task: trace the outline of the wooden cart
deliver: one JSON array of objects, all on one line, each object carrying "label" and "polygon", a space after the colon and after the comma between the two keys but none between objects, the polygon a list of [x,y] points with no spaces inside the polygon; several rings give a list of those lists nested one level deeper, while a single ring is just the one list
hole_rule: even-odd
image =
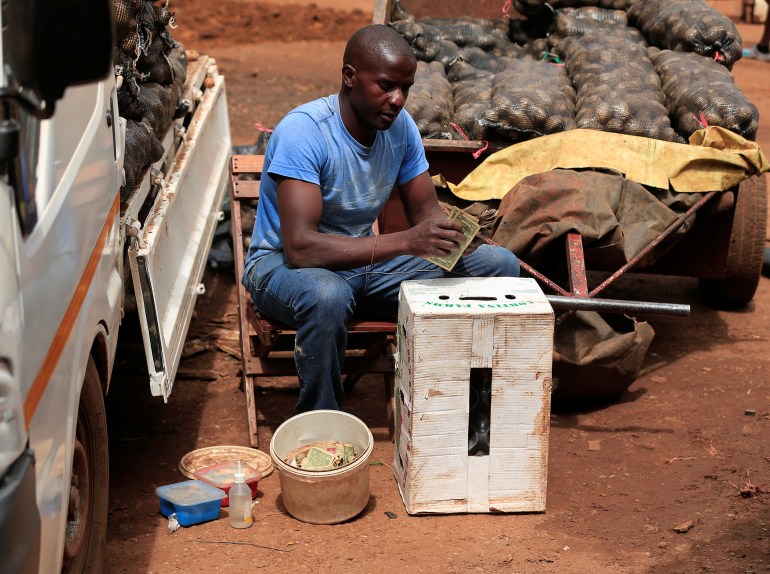
[{"label": "wooden cart", "polygon": [[[585,283],[585,270],[611,272],[613,281],[621,274],[629,271],[698,278],[701,291],[707,301],[715,307],[732,308],[745,306],[752,300],[760,279],[766,235],[767,201],[767,187],[765,175],[748,178],[733,189],[704,195],[704,199],[660,235],[667,237],[698,212],[693,226],[678,243],[652,265],[641,266],[642,257],[636,257],[621,269],[609,269],[590,259],[583,260],[579,235],[568,238],[567,250],[571,284],[568,294],[577,294],[573,283]],[[493,153],[506,145],[502,143],[490,144],[478,141],[457,141],[423,139],[431,175],[442,174],[447,180],[458,183]],[[503,2],[499,0],[480,0],[470,3],[459,0],[401,0],[401,5],[417,19],[428,16],[439,17],[453,17],[461,15],[489,18],[500,18]],[[397,197],[392,197],[380,220],[380,230],[386,232],[401,229],[405,222]],[[388,24],[395,0],[375,0],[373,23]],[[545,287],[560,294],[566,293],[535,273]],[[665,237],[658,237],[650,244],[652,248]],[[473,151],[485,150],[475,158]],[[604,288],[600,289],[587,292],[595,295]]]}]

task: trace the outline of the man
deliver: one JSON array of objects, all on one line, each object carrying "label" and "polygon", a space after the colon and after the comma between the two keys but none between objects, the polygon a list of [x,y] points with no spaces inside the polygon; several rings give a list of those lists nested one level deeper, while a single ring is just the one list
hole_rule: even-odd
[{"label": "man", "polygon": [[[450,274],[423,258],[448,254],[464,240],[461,225],[449,220],[437,200],[418,130],[408,112],[401,112],[416,71],[416,59],[410,47],[398,33],[385,25],[371,25],[353,34],[344,52],[340,93],[310,102],[290,112],[277,126],[267,146],[256,222],[242,280],[261,313],[296,328],[295,359],[301,387],[297,411],[341,408],[343,393],[341,372],[347,341],[347,325],[354,312],[396,315],[399,289],[402,280],[473,276],[519,276],[519,262],[509,250],[473,242]],[[404,231],[374,236],[372,226],[395,184],[411,227]]]}]

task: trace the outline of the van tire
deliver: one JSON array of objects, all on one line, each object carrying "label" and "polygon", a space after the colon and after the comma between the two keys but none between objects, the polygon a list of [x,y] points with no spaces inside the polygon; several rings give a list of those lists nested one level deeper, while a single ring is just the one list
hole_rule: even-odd
[{"label": "van tire", "polygon": [[93,358],[89,357],[80,397],[73,450],[71,482],[62,570],[66,574],[102,573],[106,540],[108,501],[109,467],[106,410],[98,370]]}]

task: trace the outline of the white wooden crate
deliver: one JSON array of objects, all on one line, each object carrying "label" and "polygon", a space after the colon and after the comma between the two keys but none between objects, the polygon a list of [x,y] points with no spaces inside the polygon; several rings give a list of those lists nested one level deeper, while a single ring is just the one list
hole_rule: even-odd
[{"label": "white wooden crate", "polygon": [[[469,278],[407,281],[401,285],[396,357],[394,473],[408,513],[526,512],[545,511],[554,314],[551,307],[535,280],[523,278]],[[490,442],[488,455],[469,456],[470,369],[485,369],[491,376]]]}]

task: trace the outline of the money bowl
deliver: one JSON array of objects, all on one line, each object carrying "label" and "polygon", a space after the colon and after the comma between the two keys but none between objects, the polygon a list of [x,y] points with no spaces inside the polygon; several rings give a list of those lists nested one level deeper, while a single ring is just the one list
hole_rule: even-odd
[{"label": "money bowl", "polygon": [[[287,420],[276,429],[270,444],[270,454],[279,476],[282,502],[287,512],[298,520],[314,524],[336,524],[350,519],[360,514],[369,502],[369,460],[375,444],[371,432],[363,421],[348,413],[332,410],[317,410],[299,414]],[[286,456],[297,448],[316,441],[337,441],[354,444],[358,458],[350,464],[332,470],[312,471],[293,467],[285,461]]]}]

